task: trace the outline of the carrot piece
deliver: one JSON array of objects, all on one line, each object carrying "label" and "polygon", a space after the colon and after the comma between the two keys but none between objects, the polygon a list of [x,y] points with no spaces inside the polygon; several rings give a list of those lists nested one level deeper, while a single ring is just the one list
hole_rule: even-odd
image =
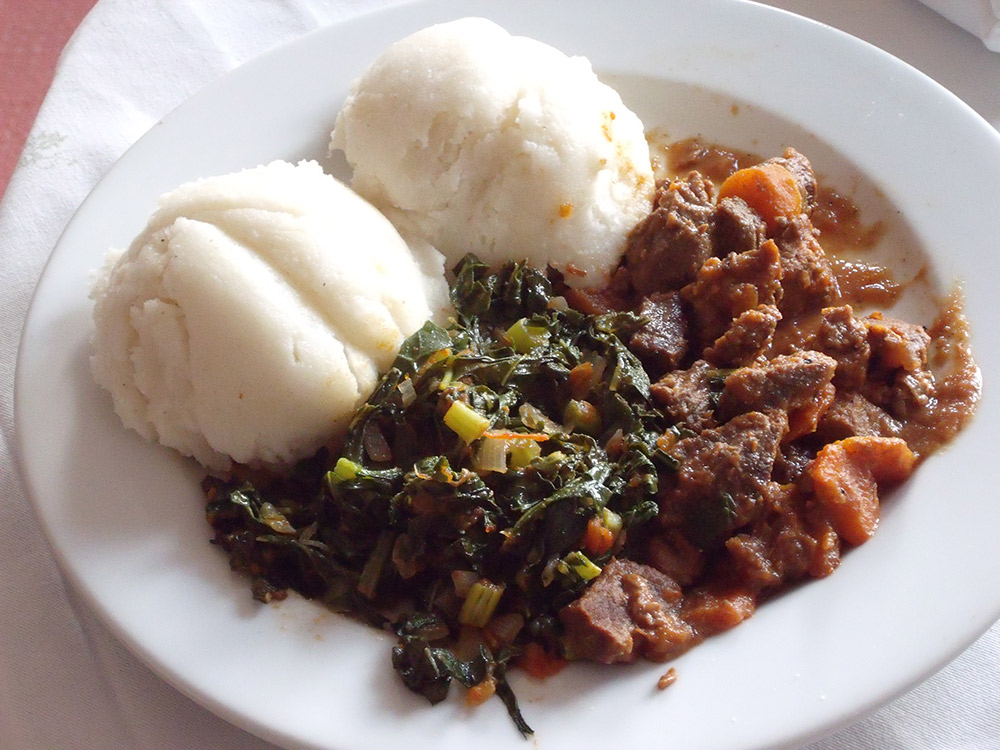
[{"label": "carrot piece", "polygon": [[802,212],[805,207],[801,191],[792,173],[782,165],[770,162],[761,164],[736,171],[725,180],[720,188],[718,197],[720,201],[727,197],[737,197],[743,199],[763,220],[769,233],[774,229],[779,218],[790,218]]},{"label": "carrot piece", "polygon": [[594,556],[599,556],[609,551],[615,543],[615,536],[614,532],[602,523],[596,515],[589,519],[581,545],[586,552]]},{"label": "carrot piece", "polygon": [[594,365],[590,362],[583,362],[571,369],[568,376],[568,383],[571,395],[573,399],[581,400],[587,398],[596,382],[596,377]]},{"label": "carrot piece", "polygon": [[466,694],[465,702],[467,706],[472,707],[479,706],[495,694],[496,688],[496,681],[494,675],[489,675],[479,683],[469,688]]},{"label": "carrot piece", "polygon": [[518,666],[534,678],[543,679],[554,675],[561,671],[568,662],[562,657],[548,652],[537,642],[532,641],[525,646],[517,662]]},{"label": "carrot piece", "polygon": [[494,429],[488,430],[483,433],[482,437],[507,440],[528,440],[538,442],[546,442],[550,437],[544,433],[525,433],[508,430]]},{"label": "carrot piece", "polygon": [[858,545],[868,540],[873,534],[878,524],[879,516],[878,485],[898,483],[909,476],[916,464],[916,456],[902,439],[868,436],[854,436],[823,446],[808,470],[816,498],[829,517],[835,531],[849,544]]},{"label": "carrot piece", "polygon": [[782,439],[782,443],[789,443],[798,438],[811,433],[815,431],[820,420],[834,401],[836,390],[832,383],[828,383],[817,391],[815,398],[796,408],[792,409],[788,412],[788,420],[789,424],[788,431]]}]

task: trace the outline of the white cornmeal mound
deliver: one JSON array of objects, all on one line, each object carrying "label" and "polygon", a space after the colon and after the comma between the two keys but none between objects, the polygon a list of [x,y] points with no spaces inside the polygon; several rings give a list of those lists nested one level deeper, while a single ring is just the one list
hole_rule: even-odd
[{"label": "white cornmeal mound", "polygon": [[569,284],[580,287],[602,286],[622,255],[627,234],[650,210],[654,180],[642,123],[613,90],[599,81],[585,57],[569,57],[540,41],[513,36],[489,20],[468,18],[424,29],[392,45],[354,84],[332,132],[331,149],[342,149],[353,171],[352,187],[385,213],[406,237],[418,236],[439,249],[452,264],[471,250],[492,266],[523,257],[543,269],[547,263],[563,272]]},{"label": "white cornmeal mound", "polygon": [[403,339],[448,305],[441,256],[424,258],[426,274],[394,228],[379,212],[313,162],[273,164],[189,183],[162,197],[144,232],[118,258],[110,257],[93,288],[95,330],[92,365],[95,380],[112,394],[116,411],[126,426],[192,457],[211,469],[224,470],[233,462],[256,465],[285,465],[312,454],[350,419],[355,408],[373,391],[380,373],[391,364]]}]

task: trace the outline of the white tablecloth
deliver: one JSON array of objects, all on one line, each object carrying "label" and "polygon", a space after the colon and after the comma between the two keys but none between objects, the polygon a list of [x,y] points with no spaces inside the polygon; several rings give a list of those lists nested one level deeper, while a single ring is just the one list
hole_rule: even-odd
[{"label": "white tablecloth", "polygon": [[[62,748],[173,750],[184,748],[263,750],[271,746],[226,723],[168,686],[122,647],[65,582],[40,531],[15,468],[12,395],[16,349],[29,299],[47,256],[76,207],[122,152],[165,114],[209,82],[262,51],[312,29],[398,0],[248,0],[236,4],[195,0],[100,0],[69,44],[0,209],[0,537],[0,748],[7,750],[51,750]],[[874,714],[812,745],[809,750],[961,748],[1000,748],[1000,628],[998,624],[939,674]],[[983,42],[914,0],[773,0],[770,4],[809,16],[859,36],[897,55],[953,90],[992,124],[1000,129],[1000,55],[988,51]],[[985,3],[967,27],[984,36],[990,0],[969,0]],[[927,0],[938,6],[955,5],[947,0]],[[948,17],[962,24],[962,13]]]}]

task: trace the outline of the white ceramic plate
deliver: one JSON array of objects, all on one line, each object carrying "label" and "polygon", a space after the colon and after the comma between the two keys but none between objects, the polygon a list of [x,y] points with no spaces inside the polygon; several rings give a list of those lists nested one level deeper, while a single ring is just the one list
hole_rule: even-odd
[{"label": "white ceramic plate", "polygon": [[[632,0],[628,4],[583,0],[464,2],[442,1],[403,6],[314,33],[236,70],[171,114],[127,153],[87,199],[58,244],[38,288],[24,333],[16,381],[16,413],[24,474],[55,553],[69,576],[117,635],[167,680],[223,717],[278,744],[315,748],[542,748],[619,747],[752,748],[792,746],[845,723],[911,687],[949,661],[1000,616],[1000,507],[992,481],[992,432],[1000,423],[992,385],[999,368],[993,281],[1000,276],[997,257],[1000,136],[951,94],[891,56],[846,35],[780,11],[734,0]],[[614,80],[646,123],[677,137],[695,134],[770,155],[793,143],[812,158],[820,174],[865,205],[865,219],[888,221],[888,251],[912,266],[928,252],[941,284],[962,278],[987,390],[976,420],[948,450],[928,460],[913,480],[888,500],[882,527],[871,542],[848,554],[834,576],[801,587],[764,606],[750,621],[675,661],[679,681],[663,693],[654,686],[664,666],[644,664],[618,669],[576,664],[545,684],[519,677],[514,683],[536,738],[525,744],[496,700],[472,712],[455,700],[434,708],[401,688],[390,668],[388,638],[302,601],[259,607],[208,538],[195,466],[124,431],[88,372],[88,274],[109,246],[124,246],[143,226],[157,195],[191,178],[235,170],[277,158],[325,157],[326,136],[351,80],[389,44],[417,28],[460,14],[489,16],[512,30],[590,57],[598,71]]]}]

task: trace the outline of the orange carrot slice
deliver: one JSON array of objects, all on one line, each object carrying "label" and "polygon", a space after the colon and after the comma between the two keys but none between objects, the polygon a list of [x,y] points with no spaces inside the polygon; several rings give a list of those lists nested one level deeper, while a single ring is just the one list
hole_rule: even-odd
[{"label": "orange carrot slice", "polygon": [[790,218],[802,212],[805,207],[801,191],[792,173],[785,167],[776,163],[765,162],[759,165],[738,170],[725,180],[720,188],[718,197],[720,201],[727,197],[738,197],[745,201],[763,220],[769,233],[775,228],[779,218]]},{"label": "orange carrot slice", "polygon": [[869,436],[853,436],[824,446],[808,469],[813,485],[815,497],[826,512],[836,532],[850,545],[860,545],[872,536],[879,522],[878,484],[896,484],[909,476],[916,464],[916,456],[901,439]]}]

